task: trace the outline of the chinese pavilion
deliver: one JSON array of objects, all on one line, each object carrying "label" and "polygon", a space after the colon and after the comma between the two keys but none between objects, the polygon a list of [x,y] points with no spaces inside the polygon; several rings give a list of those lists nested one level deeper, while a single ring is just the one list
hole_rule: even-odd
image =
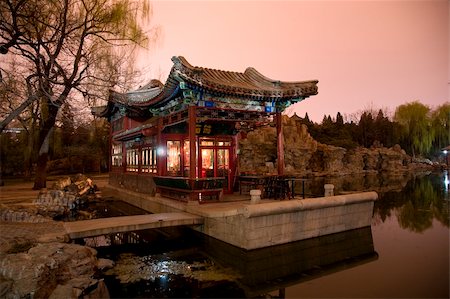
[{"label": "chinese pavilion", "polygon": [[107,105],[92,109],[95,115],[107,118],[111,125],[111,136],[110,183],[133,190],[153,194],[158,190],[164,196],[185,200],[202,200],[232,192],[239,172],[238,159],[238,140],[245,137],[245,132],[259,126],[274,123],[277,129],[277,166],[278,174],[284,174],[284,156],[281,114],[287,107],[317,93],[317,81],[285,82],[267,78],[253,68],[247,68],[244,73],[232,72],[193,66],[182,56],[171,58],[174,64],[164,86],[159,80],[152,80],[149,84],[131,92],[119,93],[111,91]]}]

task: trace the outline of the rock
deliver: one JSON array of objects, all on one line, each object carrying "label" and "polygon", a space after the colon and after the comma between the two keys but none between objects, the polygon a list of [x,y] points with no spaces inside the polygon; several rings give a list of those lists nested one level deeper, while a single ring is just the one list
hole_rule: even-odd
[{"label": "rock", "polygon": [[79,174],[70,179],[71,178],[63,178],[54,183],[51,190],[43,190],[40,192],[38,197],[34,202],[39,208],[38,213],[52,218],[65,215],[76,208],[92,199],[96,199],[95,191],[97,190],[91,179],[90,179],[83,175]]},{"label": "rock", "polygon": [[[361,147],[348,151],[343,148],[319,143],[310,136],[305,125],[297,121],[295,117],[283,116],[283,124],[285,173],[300,176],[308,175],[312,173],[321,175],[351,173],[386,172],[402,172],[428,165],[430,161],[422,160],[417,160],[415,164],[411,166],[411,159],[398,144],[390,148],[386,148],[381,144],[375,142],[370,149]],[[270,126],[258,128],[248,133],[246,138],[240,140],[239,145],[240,150],[239,159],[240,171],[255,174],[276,174],[277,152],[276,129]]]},{"label": "rock", "polygon": [[39,223],[52,221],[52,219],[47,217],[42,216],[37,214],[38,210],[34,205],[29,206],[13,205],[5,206],[7,205],[0,204],[0,221],[12,222],[35,223]]},{"label": "rock", "polygon": [[71,177],[68,177],[60,179],[53,184],[51,189],[56,190],[63,190],[72,183],[72,182],[70,178]]},{"label": "rock", "polygon": [[97,261],[97,268],[101,270],[113,268],[114,266],[114,261],[107,259],[99,258]]},{"label": "rock", "polygon": [[[8,290],[9,293],[16,294],[18,298],[24,297],[77,298],[82,294],[87,293],[98,284],[98,280],[94,279],[94,274],[98,266],[98,261],[96,257],[96,251],[89,247],[73,244],[58,243],[39,244],[26,252],[13,254],[8,254],[4,256],[0,265],[0,275],[4,278],[0,279],[1,290]],[[100,264],[108,264],[105,260]]]},{"label": "rock", "polygon": [[15,292],[14,291],[14,286],[13,288],[14,281],[10,279],[4,278],[4,277],[0,275],[0,298],[6,298],[4,299],[11,298],[17,298],[20,296]]}]

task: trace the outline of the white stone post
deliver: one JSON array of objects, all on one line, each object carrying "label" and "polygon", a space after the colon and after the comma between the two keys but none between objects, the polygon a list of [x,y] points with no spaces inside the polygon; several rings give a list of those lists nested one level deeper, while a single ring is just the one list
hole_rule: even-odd
[{"label": "white stone post", "polygon": [[324,187],[325,193],[324,191],[324,196],[326,197],[330,196],[334,196],[334,185],[332,184],[325,184]]},{"label": "white stone post", "polygon": [[261,198],[261,192],[262,194],[261,190],[257,189],[252,189],[251,191],[250,189],[251,203],[252,204],[256,204],[260,202]]}]

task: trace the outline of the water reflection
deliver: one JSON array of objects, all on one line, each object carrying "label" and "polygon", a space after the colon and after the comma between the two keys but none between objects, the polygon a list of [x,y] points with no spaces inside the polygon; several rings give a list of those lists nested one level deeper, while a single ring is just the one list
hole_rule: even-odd
[{"label": "water reflection", "polygon": [[445,226],[449,228],[449,201],[445,199],[448,195],[448,190],[445,184],[447,173],[433,174],[415,177],[409,180],[401,192],[390,191],[385,193],[380,194],[379,200],[375,202],[374,211],[374,222],[383,222],[394,213],[397,217],[398,223],[401,228],[420,233],[432,227],[433,218]]},{"label": "water reflection", "polygon": [[246,297],[255,297],[267,294],[279,289],[279,294],[284,294],[284,289],[292,285],[357,266],[377,259],[378,255],[375,251],[370,227],[354,230],[272,247],[248,251],[235,247],[212,238],[205,238],[204,248],[215,261],[223,265],[230,266],[239,273],[236,281],[245,293]]},{"label": "water reflection", "polygon": [[355,192],[376,191],[379,195],[379,200],[375,202],[374,213],[374,223],[382,223],[392,216],[397,217],[400,227],[411,231],[420,233],[432,227],[433,218],[449,228],[449,204],[450,200],[449,187],[449,173],[446,171],[437,173],[372,173],[348,176],[315,178],[310,180],[306,183],[306,195],[314,197],[323,195],[323,185],[327,183],[335,184],[335,194],[342,194]]},{"label": "water reflection", "polygon": [[370,227],[364,228],[277,246],[249,251],[238,248],[215,239],[192,232],[190,237],[198,239],[195,243],[200,247],[180,248],[169,252],[148,254],[134,253],[119,254],[116,258],[116,266],[107,272],[106,282],[113,297],[167,297],[184,295],[182,297],[223,297],[254,297],[267,296],[273,291],[282,296],[286,287],[350,268],[376,260],[378,256],[375,251]]},{"label": "water reflection", "polygon": [[450,200],[449,195],[450,184],[449,175],[448,171],[447,170],[444,174],[444,191],[447,195],[447,200]]}]

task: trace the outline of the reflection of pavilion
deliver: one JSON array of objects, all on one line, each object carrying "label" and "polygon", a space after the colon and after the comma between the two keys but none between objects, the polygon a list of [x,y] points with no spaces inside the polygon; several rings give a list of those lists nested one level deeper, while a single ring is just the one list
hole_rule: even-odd
[{"label": "reflection of pavilion", "polygon": [[333,234],[266,248],[247,251],[212,238],[205,239],[205,247],[207,252],[219,263],[226,267],[230,267],[239,272],[241,278],[238,282],[239,286],[245,291],[246,297],[254,297],[279,290],[282,295],[285,288],[302,282],[314,279],[376,260],[379,255],[375,252],[370,226],[340,233]]},{"label": "reflection of pavilion", "polygon": [[165,84],[155,80],[140,89],[123,94],[112,92],[106,107],[94,109],[94,114],[107,118],[111,123],[111,164],[110,183],[130,189],[153,194],[157,186],[169,196],[184,200],[201,200],[201,196],[213,197],[232,192],[236,178],[239,174],[237,158],[239,138],[245,138],[245,132],[257,126],[265,125],[275,121],[277,129],[277,165],[278,174],[284,174],[284,151],[281,125],[281,114],[286,107],[317,93],[317,81],[287,82],[268,79],[252,68],[248,68],[244,73],[231,72],[191,66],[183,57],[173,57],[174,65]]}]

